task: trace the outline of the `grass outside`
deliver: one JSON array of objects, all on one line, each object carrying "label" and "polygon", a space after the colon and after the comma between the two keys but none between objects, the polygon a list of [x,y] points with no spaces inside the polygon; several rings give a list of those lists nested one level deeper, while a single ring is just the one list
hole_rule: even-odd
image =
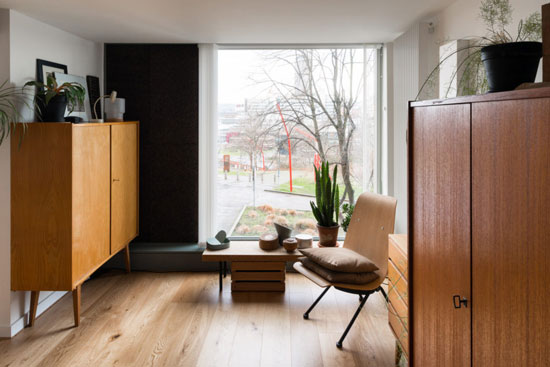
[{"label": "grass outside", "polygon": [[[293,193],[300,194],[315,196],[315,183],[313,179],[303,177],[293,178]],[[274,188],[275,191],[290,192],[290,181],[285,183],[281,184]],[[344,184],[338,184],[340,195],[346,190]],[[354,186],[354,192],[359,193],[363,191],[358,187]]]},{"label": "grass outside", "polygon": [[311,211],[304,211],[289,209],[281,209],[273,208],[268,205],[263,205],[258,207],[247,206],[244,211],[237,224],[234,231],[229,235],[234,236],[259,236],[265,233],[277,233],[272,223],[276,222],[287,226],[293,229],[297,233],[306,233],[312,235],[316,235],[316,221]]}]

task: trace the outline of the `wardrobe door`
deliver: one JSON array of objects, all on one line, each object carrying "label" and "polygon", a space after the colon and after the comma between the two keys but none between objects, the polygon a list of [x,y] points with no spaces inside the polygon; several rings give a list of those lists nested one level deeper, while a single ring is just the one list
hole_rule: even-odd
[{"label": "wardrobe door", "polygon": [[138,169],[137,154],[137,124],[111,125],[111,182],[112,186],[111,191],[111,254],[115,253],[125,247],[132,239],[136,237],[138,229],[137,216],[137,195],[138,189],[137,173]]},{"label": "wardrobe door", "polygon": [[411,328],[412,362],[416,367],[471,366],[470,343],[471,339],[470,274],[470,171],[470,104],[420,107],[412,109],[409,127],[409,218],[411,297]]},{"label": "wardrobe door", "polygon": [[546,366],[550,364],[550,344],[548,334],[550,323],[550,191],[550,99],[523,100],[479,103],[473,106],[472,123],[473,149],[472,153],[473,175],[472,197],[473,215],[472,267],[473,277],[473,366]]}]

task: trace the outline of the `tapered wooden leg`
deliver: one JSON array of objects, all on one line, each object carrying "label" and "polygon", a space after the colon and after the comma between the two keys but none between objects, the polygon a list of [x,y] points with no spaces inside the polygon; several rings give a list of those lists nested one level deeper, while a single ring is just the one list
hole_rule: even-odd
[{"label": "tapered wooden leg", "polygon": [[33,326],[35,321],[40,291],[31,291],[30,309],[29,320],[29,325],[27,326],[31,327]]},{"label": "tapered wooden leg", "polygon": [[125,264],[127,273],[129,273],[131,272],[130,259],[130,253],[129,244],[127,244],[125,248]]},{"label": "tapered wooden leg", "polygon": [[75,326],[79,326],[80,322],[80,315],[81,295],[81,285],[78,285],[73,291],[73,306],[74,318]]}]

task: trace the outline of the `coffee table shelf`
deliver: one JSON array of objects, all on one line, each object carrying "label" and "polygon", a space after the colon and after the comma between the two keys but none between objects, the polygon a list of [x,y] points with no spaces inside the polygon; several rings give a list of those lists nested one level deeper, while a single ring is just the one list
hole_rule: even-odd
[{"label": "coffee table shelf", "polygon": [[230,248],[216,251],[207,250],[203,251],[202,260],[206,262],[220,262],[219,278],[221,292],[225,263],[231,262],[232,291],[270,291],[285,292],[286,261],[296,261],[301,255],[298,250],[288,254],[282,247],[271,251],[266,251],[259,248],[258,241],[232,241]]}]

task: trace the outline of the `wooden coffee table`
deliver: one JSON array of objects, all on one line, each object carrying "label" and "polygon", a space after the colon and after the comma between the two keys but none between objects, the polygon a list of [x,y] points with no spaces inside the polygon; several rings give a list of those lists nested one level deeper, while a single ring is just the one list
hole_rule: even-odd
[{"label": "wooden coffee table", "polygon": [[285,292],[286,261],[295,261],[303,255],[297,250],[291,253],[287,253],[285,249],[281,247],[275,250],[269,251],[265,251],[259,248],[258,241],[232,241],[230,248],[216,251],[212,251],[207,249],[203,252],[202,261],[209,262],[219,262],[219,277],[220,293],[222,290],[222,278],[226,272],[226,263],[231,261],[231,291],[272,291]]}]

